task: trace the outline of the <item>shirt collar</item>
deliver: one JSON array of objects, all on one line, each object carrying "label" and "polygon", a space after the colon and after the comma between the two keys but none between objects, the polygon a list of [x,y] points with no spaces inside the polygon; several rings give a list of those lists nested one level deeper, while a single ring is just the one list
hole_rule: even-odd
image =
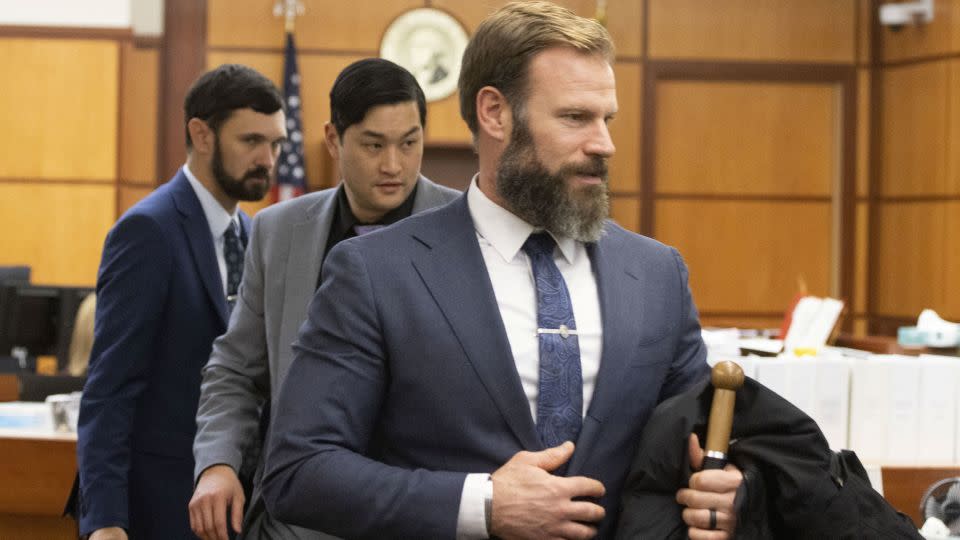
[{"label": "shirt collar", "polygon": [[356,225],[368,225],[372,224],[381,225],[390,225],[412,215],[415,198],[419,184],[419,178],[408,196],[401,205],[392,209],[385,214],[378,220],[372,223],[361,223],[354,215],[350,207],[348,198],[342,181],[339,187],[337,194],[337,213],[336,222],[338,230],[347,231]]},{"label": "shirt collar", "polygon": [[237,221],[237,210],[232,214],[228,213],[203,184],[197,179],[189,168],[186,163],[181,169],[188,180],[196,195],[200,203],[212,235],[215,240],[220,239],[224,233],[231,221]]},{"label": "shirt collar", "polygon": [[[507,262],[512,261],[522,247],[526,240],[532,233],[538,231],[535,227],[489,199],[479,188],[477,184],[479,173],[472,180],[467,193],[468,208],[476,230],[479,235],[487,240],[498,254]],[[573,263],[576,255],[577,242],[571,238],[559,237],[553,233],[548,231],[557,243],[562,255],[569,263]]]}]

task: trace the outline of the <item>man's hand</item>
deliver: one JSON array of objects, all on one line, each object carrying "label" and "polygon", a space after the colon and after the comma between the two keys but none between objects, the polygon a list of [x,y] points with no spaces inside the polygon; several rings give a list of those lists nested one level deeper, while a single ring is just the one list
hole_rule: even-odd
[{"label": "man's hand", "polygon": [[241,529],[245,497],[241,483],[232,467],[223,464],[211,466],[203,471],[189,505],[190,522],[193,532],[204,540],[228,540],[227,521],[227,509],[230,508],[230,520],[234,531],[239,533]]},{"label": "man's hand", "polygon": [[119,527],[108,527],[106,528],[98,529],[89,535],[88,540],[129,540],[125,530]]},{"label": "man's hand", "polygon": [[549,473],[568,461],[574,450],[574,444],[568,441],[559,446],[536,452],[519,452],[493,474],[493,497],[490,535],[506,540],[555,538],[568,539],[588,539],[596,536],[596,527],[590,524],[598,522],[604,517],[604,509],[596,503],[572,499],[577,498],[601,498],[606,490],[600,481],[584,477],[567,478],[554,476]]},{"label": "man's hand", "polygon": [[[689,527],[689,540],[725,540],[733,538],[736,528],[736,512],[734,508],[734,501],[737,489],[742,482],[743,474],[734,466],[728,463],[723,470],[710,470],[697,472],[692,475],[689,482],[689,487],[678,490],[676,499],[679,504],[686,506],[682,513],[683,520]],[[690,465],[695,470],[701,469],[704,454],[696,434],[691,434],[689,441]],[[715,516],[715,527],[711,529],[711,509]]]}]

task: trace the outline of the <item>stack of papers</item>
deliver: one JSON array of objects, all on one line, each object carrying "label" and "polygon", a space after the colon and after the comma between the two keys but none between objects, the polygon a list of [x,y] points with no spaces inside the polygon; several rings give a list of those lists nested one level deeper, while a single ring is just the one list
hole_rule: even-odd
[{"label": "stack of papers", "polygon": [[49,405],[44,403],[24,402],[0,403],[0,430],[6,433],[45,434],[54,433]]}]

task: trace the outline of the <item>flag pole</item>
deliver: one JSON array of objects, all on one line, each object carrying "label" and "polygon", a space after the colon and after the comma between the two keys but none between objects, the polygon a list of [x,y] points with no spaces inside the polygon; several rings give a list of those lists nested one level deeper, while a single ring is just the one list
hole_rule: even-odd
[{"label": "flag pole", "polygon": [[296,17],[303,14],[305,10],[302,3],[296,0],[277,0],[273,10],[276,17],[284,16],[285,30],[284,69],[283,87],[287,134],[287,140],[283,143],[278,159],[276,178],[271,190],[271,202],[279,202],[290,199],[305,193],[307,189],[302,118],[302,108],[300,86],[300,77],[296,60],[296,49],[294,41],[294,29]]}]

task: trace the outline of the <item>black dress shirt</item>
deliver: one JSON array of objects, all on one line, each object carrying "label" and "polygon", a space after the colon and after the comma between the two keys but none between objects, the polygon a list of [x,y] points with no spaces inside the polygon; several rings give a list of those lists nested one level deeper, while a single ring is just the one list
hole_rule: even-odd
[{"label": "black dress shirt", "polygon": [[[363,223],[355,217],[350,207],[348,198],[343,185],[338,188],[337,197],[337,203],[334,213],[333,220],[325,249],[323,253],[323,259],[337,243],[357,235],[353,228],[357,225],[390,225],[407,217],[412,214],[415,197],[419,183],[417,183],[402,204],[386,213],[382,218],[372,223]],[[321,263],[321,271],[317,279],[317,289],[320,285],[322,273],[322,260]]]}]

